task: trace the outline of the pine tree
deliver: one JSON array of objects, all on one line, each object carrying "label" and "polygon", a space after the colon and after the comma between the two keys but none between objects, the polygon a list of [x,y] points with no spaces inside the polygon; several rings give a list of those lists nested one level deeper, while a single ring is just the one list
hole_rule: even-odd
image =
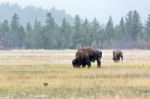
[{"label": "pine tree", "polygon": [[125,37],[126,36],[125,23],[123,18],[122,16],[120,23],[119,24],[118,37],[121,38]]},{"label": "pine tree", "polygon": [[17,43],[18,45],[17,44],[18,48],[25,48],[25,31],[23,26],[20,26],[18,31],[17,40],[20,42]]},{"label": "pine tree", "polygon": [[11,43],[10,38],[10,29],[9,25],[8,20],[4,20],[4,21],[5,22],[1,23],[0,28],[0,38],[1,44],[0,42],[1,45],[0,46],[7,49],[10,47],[10,41]]},{"label": "pine tree", "polygon": [[136,10],[134,11],[133,12],[133,33],[131,35],[132,39],[136,41],[137,41],[138,37],[141,37],[142,35],[142,25],[139,14]]},{"label": "pine tree", "polygon": [[113,44],[113,39],[115,35],[115,33],[113,21],[111,16],[110,16],[108,21],[106,25],[106,32],[105,37],[106,35],[105,39],[106,37],[106,42],[108,42],[108,46],[110,46],[110,48]]},{"label": "pine tree", "polygon": [[150,15],[149,13],[147,21],[145,25],[144,32],[144,36],[147,41],[150,41]]},{"label": "pine tree", "polygon": [[92,46],[97,48],[98,47],[102,46],[101,45],[101,39],[100,41],[102,34],[101,36],[101,31],[102,29],[99,23],[96,19],[96,17],[92,22],[91,26],[92,28]]},{"label": "pine tree", "polygon": [[63,49],[69,47],[71,40],[69,39],[71,36],[71,29],[70,31],[71,28],[69,22],[68,24],[64,18],[60,29],[60,34],[57,36],[59,36],[59,40],[58,38],[60,45],[59,43],[60,47],[61,48]]},{"label": "pine tree", "polygon": [[117,41],[121,41],[121,42],[127,38],[126,30],[124,18],[122,17],[120,21],[119,25],[116,25],[115,32],[116,32],[115,39]]},{"label": "pine tree", "polygon": [[10,35],[12,43],[11,41],[11,47],[14,48],[18,48],[19,46],[18,45],[19,41],[18,37],[20,24],[19,22],[19,18],[17,14],[15,13],[12,18],[10,26],[11,28],[11,35]]},{"label": "pine tree", "polygon": [[90,22],[86,19],[85,19],[81,27],[81,31],[82,35],[81,37],[83,38],[81,38],[83,42],[82,43],[83,45],[81,46],[86,47],[90,47],[92,40],[91,35],[92,37],[92,33],[90,31]]},{"label": "pine tree", "polygon": [[74,29],[73,42],[74,40],[73,45],[75,48],[79,48],[82,47],[82,42],[81,29],[81,21],[79,15],[76,15],[75,18]]},{"label": "pine tree", "polygon": [[46,26],[44,28],[44,48],[47,49],[51,49],[49,48],[53,49],[56,48],[58,44],[57,37],[57,28],[56,30],[57,26],[54,21],[54,20],[51,15],[51,13],[47,13]]},{"label": "pine tree", "polygon": [[126,19],[126,27],[127,33],[129,37],[130,40],[131,38],[131,41],[137,41],[138,36],[141,36],[142,30],[142,24],[140,18],[140,17],[137,11],[136,10],[134,11],[129,11],[129,12]]},{"label": "pine tree", "polygon": [[34,36],[32,26],[30,23],[27,23],[25,35],[25,46],[28,50],[29,49],[33,48],[34,40]]},{"label": "pine tree", "polygon": [[42,29],[41,22],[39,22],[36,18],[33,29],[33,33],[34,43],[33,41],[34,45],[34,48],[40,49],[43,48],[43,34]]}]

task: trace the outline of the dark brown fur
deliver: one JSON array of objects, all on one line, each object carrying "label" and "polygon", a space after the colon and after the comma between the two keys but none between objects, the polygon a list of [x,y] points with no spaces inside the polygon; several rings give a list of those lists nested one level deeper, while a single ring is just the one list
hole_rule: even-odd
[{"label": "dark brown fur", "polygon": [[123,52],[119,50],[114,50],[113,53],[113,61],[116,62],[120,61],[121,58],[123,62]]},{"label": "dark brown fur", "polygon": [[97,63],[97,67],[99,67],[100,69],[101,65],[102,52],[98,50],[90,48],[81,48],[83,49],[79,49],[76,53],[76,56],[74,60],[72,62],[73,66],[76,67],[80,67],[81,64],[83,68],[84,67],[85,67],[87,64],[89,68],[91,66],[91,62],[94,62],[96,59]]}]

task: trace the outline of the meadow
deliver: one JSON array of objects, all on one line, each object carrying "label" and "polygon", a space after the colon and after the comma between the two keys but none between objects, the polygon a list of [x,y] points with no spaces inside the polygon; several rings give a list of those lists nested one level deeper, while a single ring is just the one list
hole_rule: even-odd
[{"label": "meadow", "polygon": [[[102,61],[102,68],[97,68],[96,63],[92,63],[91,68],[73,68],[71,62],[75,55],[76,50],[1,50],[0,53],[0,99],[128,99],[126,98],[133,99],[150,99],[150,50],[140,50],[134,49],[136,50],[123,50],[124,56],[124,62],[114,63],[112,60],[112,50],[102,50],[103,54]],[[48,85],[44,87],[44,83],[48,83]]]}]

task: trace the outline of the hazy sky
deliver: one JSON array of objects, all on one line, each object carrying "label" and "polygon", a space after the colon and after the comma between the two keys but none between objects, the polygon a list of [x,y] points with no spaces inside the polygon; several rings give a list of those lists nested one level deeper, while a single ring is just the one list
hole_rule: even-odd
[{"label": "hazy sky", "polygon": [[147,18],[148,14],[150,14],[150,0],[0,0],[0,3],[3,2],[17,3],[19,5],[23,7],[30,5],[32,5],[44,8],[49,9],[53,7],[54,7],[57,9],[63,9],[67,12],[66,13],[71,15],[74,16],[77,14],[78,14],[83,18],[87,18],[90,20],[94,19],[92,18],[96,18],[102,23],[106,23],[106,20],[107,22],[109,16],[111,15],[113,19],[117,24],[121,17],[122,16],[126,16],[130,9],[131,10],[135,10],[135,9],[140,13],[143,23]]}]

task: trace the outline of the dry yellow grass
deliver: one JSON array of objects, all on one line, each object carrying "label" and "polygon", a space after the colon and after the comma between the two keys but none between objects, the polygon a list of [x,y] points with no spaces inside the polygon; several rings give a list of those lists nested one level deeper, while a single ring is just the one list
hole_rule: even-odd
[{"label": "dry yellow grass", "polygon": [[[128,99],[126,98],[135,99],[149,99],[150,97],[150,51],[146,50],[124,50],[124,62],[116,63],[112,62],[112,50],[103,50],[102,67],[101,69],[96,68],[96,63],[93,63],[91,68],[83,68],[77,69],[72,67],[71,62],[74,57],[75,50],[49,50],[51,51],[45,50],[20,50],[22,51],[14,50],[9,51],[0,51],[0,99],[23,99],[27,99],[25,98],[32,99],[50,99],[48,98],[57,99],[115,99]],[[44,83],[48,83],[48,85],[44,87]]]}]

